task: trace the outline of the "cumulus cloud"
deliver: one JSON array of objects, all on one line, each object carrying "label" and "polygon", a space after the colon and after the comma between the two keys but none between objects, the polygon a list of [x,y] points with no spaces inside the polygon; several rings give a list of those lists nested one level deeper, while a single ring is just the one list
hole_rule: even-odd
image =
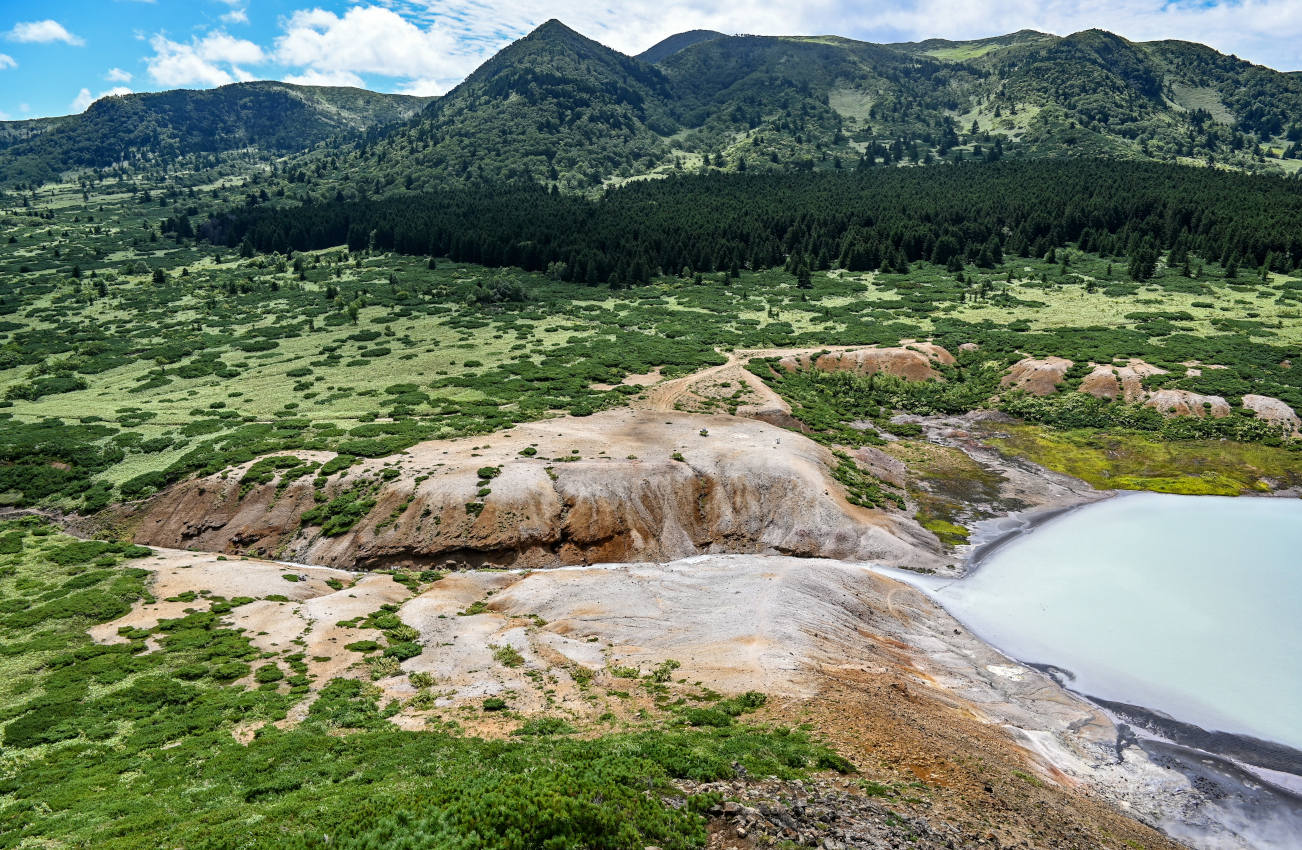
[{"label": "cumulus cloud", "polygon": [[322,86],[364,87],[364,82],[361,77],[354,73],[347,71],[320,71],[310,70],[300,74],[292,74],[284,77],[284,82],[301,85]]},{"label": "cumulus cloud", "polygon": [[266,58],[262,48],[250,41],[235,38],[222,31],[213,31],[201,38],[196,37],[187,43],[172,41],[160,32],[149,40],[155,54],[146,58],[149,75],[157,83],[167,86],[200,85],[217,86],[239,81],[246,81],[255,78],[240,66],[251,64],[261,64]]},{"label": "cumulus cloud", "polygon": [[455,27],[440,23],[421,27],[389,8],[355,6],[341,16],[319,8],[297,11],[284,22],[284,34],[276,40],[275,58],[282,64],[320,75],[348,73],[356,75],[364,73],[421,80],[425,85],[444,90],[472,69],[480,57],[476,46],[467,44]]},{"label": "cumulus cloud", "polygon": [[0,54],[0,70],[2,70],[16,67],[17,63],[13,58],[5,54]]},{"label": "cumulus cloud", "polygon": [[234,23],[245,24],[249,23],[249,19],[246,10],[241,8],[237,8],[221,15],[221,21],[228,23]]},{"label": "cumulus cloud", "polygon": [[130,82],[134,76],[130,73],[120,68],[114,67],[109,70],[105,75],[105,79],[111,82],[124,83]]},{"label": "cumulus cloud", "polygon": [[102,98],[112,96],[118,96],[132,93],[131,89],[119,86],[102,92],[97,95],[93,96],[88,88],[81,89],[70,105],[69,110],[74,114],[83,112],[94,102]]},{"label": "cumulus cloud", "polygon": [[48,43],[61,42],[77,46],[86,44],[84,39],[72,34],[56,21],[48,19],[46,20],[17,23],[6,35],[10,40],[27,43]]}]

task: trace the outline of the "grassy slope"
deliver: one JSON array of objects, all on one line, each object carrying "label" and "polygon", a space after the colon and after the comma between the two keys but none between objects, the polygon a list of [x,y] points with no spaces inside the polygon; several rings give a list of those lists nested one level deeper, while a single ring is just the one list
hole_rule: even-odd
[{"label": "grassy slope", "polygon": [[[670,277],[649,286],[623,292],[551,282],[541,276],[441,263],[433,271],[419,258],[347,255],[339,249],[301,256],[302,274],[281,258],[251,258],[146,235],[174,210],[110,181],[87,199],[72,185],[41,190],[34,208],[54,217],[38,219],[19,210],[5,217],[15,241],[0,248],[0,270],[9,286],[3,301],[0,384],[10,396],[11,424],[102,419],[116,432],[96,445],[124,445],[125,455],[94,475],[111,485],[167,467],[207,440],[274,422],[314,423],[297,444],[331,449],[354,437],[390,437],[394,449],[423,438],[481,432],[553,412],[592,410],[623,403],[629,389],[593,390],[663,365],[671,375],[720,361],[716,349],[799,344],[886,343],[941,334],[951,345],[994,332],[1044,348],[1059,338],[1104,360],[1128,353],[1162,360],[1161,347],[1132,336],[1117,349],[1115,328],[1151,327],[1156,344],[1172,331],[1203,340],[1223,365],[1256,342],[1288,347],[1302,342],[1298,281],[1279,277],[1225,281],[1213,265],[1192,281],[1169,270],[1142,287],[1124,280],[1118,263],[1076,254],[1069,267],[1016,258],[996,270],[966,269],[969,281],[925,264],[907,275],[816,273],[814,288],[805,293],[781,270],[744,274],[734,283],[712,276],[699,284]],[[240,168],[194,177],[196,200],[277,186]],[[478,286],[504,274],[520,281],[532,299],[522,305],[472,304]],[[81,390],[24,398],[15,385],[35,385],[52,375],[73,375],[88,384]],[[1189,316],[1168,326],[1138,324],[1138,313],[1180,310]],[[992,292],[985,300],[965,299],[984,279]],[[152,268],[167,269],[167,283],[152,282]],[[397,412],[400,424],[372,423]],[[80,281],[69,276],[74,264],[84,270]],[[1061,337],[1033,337],[1043,329]]]}]

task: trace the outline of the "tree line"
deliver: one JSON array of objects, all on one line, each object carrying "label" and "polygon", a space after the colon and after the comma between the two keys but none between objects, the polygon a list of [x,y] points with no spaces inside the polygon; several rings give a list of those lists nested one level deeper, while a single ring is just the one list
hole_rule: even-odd
[{"label": "tree line", "polygon": [[566,281],[628,285],[645,282],[657,274],[699,273],[771,267],[903,271],[913,262],[928,261],[956,268],[969,264],[991,267],[1008,255],[1040,257],[1069,244],[1105,256],[1148,258],[1161,250],[1227,265],[1290,272],[1302,266],[1302,181],[1156,163],[1092,160],[969,163],[938,169],[895,168],[836,174],[707,174],[632,183],[591,199],[527,184],[491,185],[347,200],[341,197],[303,205],[251,204],[211,216],[194,228],[199,237],[251,253],[314,250],[335,246],[445,257],[458,261],[544,272]]}]

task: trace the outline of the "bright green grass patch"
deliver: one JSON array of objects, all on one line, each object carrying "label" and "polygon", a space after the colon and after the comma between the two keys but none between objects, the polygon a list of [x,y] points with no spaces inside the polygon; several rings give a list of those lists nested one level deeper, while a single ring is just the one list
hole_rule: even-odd
[{"label": "bright green grass patch", "polygon": [[963,526],[937,518],[928,518],[925,514],[920,512],[917,517],[924,528],[936,535],[943,545],[950,547],[967,544],[969,538],[969,530]]},{"label": "bright green grass patch", "polygon": [[1057,431],[1035,426],[999,426],[988,442],[1005,454],[1026,458],[1056,471],[1072,475],[1100,488],[1140,490],[1197,495],[1237,495],[1302,484],[1302,447],[1291,445],[1285,447],[1227,441],[1164,441],[1134,433],[1112,433],[1088,430]]}]

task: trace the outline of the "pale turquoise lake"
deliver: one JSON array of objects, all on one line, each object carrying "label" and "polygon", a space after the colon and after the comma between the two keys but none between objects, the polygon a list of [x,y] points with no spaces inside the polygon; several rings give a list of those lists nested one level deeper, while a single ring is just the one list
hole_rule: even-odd
[{"label": "pale turquoise lake", "polygon": [[932,587],[935,598],[979,636],[1024,663],[1047,664],[1071,672],[1070,688],[1086,695],[1145,707],[1208,730],[1245,734],[1302,749],[1302,500],[1129,494],[1068,512],[998,546],[964,579]]}]

